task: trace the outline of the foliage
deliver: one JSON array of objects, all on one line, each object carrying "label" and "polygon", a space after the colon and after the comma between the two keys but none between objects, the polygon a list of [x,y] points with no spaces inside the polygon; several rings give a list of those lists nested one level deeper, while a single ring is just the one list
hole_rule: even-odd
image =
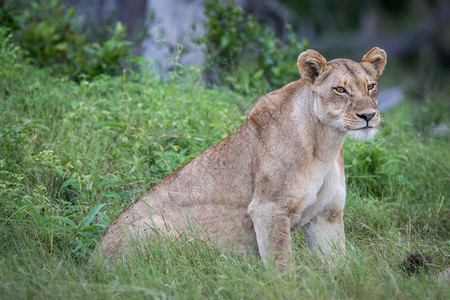
[{"label": "foliage", "polygon": [[15,17],[17,14],[17,7],[11,2],[6,2],[2,1],[0,4],[0,27],[4,27],[9,28],[13,30],[17,30],[19,27],[15,19]]},{"label": "foliage", "polygon": [[[44,244],[69,247],[75,255],[85,258],[97,240],[101,229],[110,221],[105,209],[116,211],[131,201],[151,184],[161,179],[187,160],[201,151],[205,146],[223,137],[230,123],[228,112],[236,109],[235,105],[223,102],[222,98],[230,98],[231,91],[199,90],[198,85],[201,79],[199,70],[182,68],[170,76],[169,82],[160,82],[151,74],[133,72],[117,77],[99,76],[93,81],[82,80],[77,84],[64,78],[52,77],[45,71],[34,69],[22,62],[23,53],[12,44],[6,29],[1,28],[0,53],[1,70],[3,79],[0,83],[2,97],[0,104],[3,109],[0,113],[0,144],[2,196],[0,218],[8,221],[2,225],[11,228],[34,223],[36,228],[44,227],[36,233]],[[94,206],[107,203],[107,207],[93,214]],[[189,74],[188,78],[182,79],[185,73]]]},{"label": "foliage", "polygon": [[3,23],[13,29],[15,40],[25,52],[26,56],[33,64],[43,67],[51,67],[54,74],[60,74],[67,75],[77,80],[82,75],[91,78],[104,73],[114,75],[121,74],[123,68],[122,63],[126,60],[131,58],[131,43],[125,40],[126,31],[124,26],[120,23],[116,24],[115,28],[110,29],[109,37],[97,42],[88,42],[85,34],[75,20],[76,13],[75,9],[66,9],[58,0],[47,0],[43,1],[34,1],[30,3],[23,3],[21,9],[15,8],[14,3],[3,4],[2,11],[11,20]]},{"label": "foliage", "polygon": [[199,42],[205,45],[206,64],[206,74],[214,81],[228,85],[232,89],[242,92],[247,93],[253,89],[262,90],[267,89],[266,84],[271,88],[280,87],[288,81],[292,81],[299,78],[296,62],[296,58],[307,46],[306,41],[299,43],[290,26],[286,26],[287,38],[285,42],[281,41],[268,28],[261,24],[251,15],[245,15],[242,8],[236,5],[233,0],[227,0],[224,4],[218,0],[205,3],[205,13],[207,20],[205,27],[206,34]]},{"label": "foliage", "polygon": [[295,269],[290,275],[278,276],[274,270],[266,269],[256,255],[232,254],[199,239],[193,234],[146,244],[129,255],[125,262],[113,265],[100,261],[88,265],[87,260],[104,229],[126,206],[175,169],[221,139],[240,125],[244,117],[235,101],[251,103],[250,96],[244,98],[228,89],[209,89],[202,86],[200,70],[181,66],[164,81],[154,74],[134,72],[115,77],[103,75],[89,81],[83,79],[76,83],[25,63],[22,51],[11,43],[7,30],[0,28],[0,176],[0,294],[6,298],[258,298],[273,299],[312,298],[446,298],[449,293],[448,285],[440,285],[422,273],[412,277],[407,276],[398,266],[408,252],[417,250],[430,253],[436,261],[431,273],[447,268],[450,250],[449,237],[450,221],[448,172],[450,160],[448,136],[435,136],[425,127],[412,121],[418,116],[427,118],[422,124],[435,122],[435,114],[423,114],[422,109],[406,104],[396,107],[384,116],[386,121],[376,141],[365,143],[349,139],[346,143],[347,202],[345,215],[348,255],[334,262],[333,266],[327,265],[308,251],[301,233],[294,234],[293,243]]}]

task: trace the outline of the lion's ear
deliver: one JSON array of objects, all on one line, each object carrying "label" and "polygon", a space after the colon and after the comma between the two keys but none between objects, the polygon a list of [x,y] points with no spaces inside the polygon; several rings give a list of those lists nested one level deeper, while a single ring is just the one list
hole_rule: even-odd
[{"label": "lion's ear", "polygon": [[376,80],[380,77],[386,65],[387,61],[387,56],[385,51],[384,50],[377,47],[374,47],[364,55],[360,64],[364,68],[366,72]]},{"label": "lion's ear", "polygon": [[310,84],[314,84],[316,79],[321,73],[325,71],[327,64],[326,59],[318,52],[314,50],[307,50],[299,55],[297,62],[298,69],[303,79]]}]

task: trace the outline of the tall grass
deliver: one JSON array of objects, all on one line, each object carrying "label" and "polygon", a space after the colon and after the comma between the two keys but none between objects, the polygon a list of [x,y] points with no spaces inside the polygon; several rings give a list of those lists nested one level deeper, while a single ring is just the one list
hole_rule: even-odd
[{"label": "tall grass", "polygon": [[125,262],[115,266],[99,260],[88,267],[87,259],[106,226],[127,205],[183,163],[221,139],[240,125],[246,113],[239,107],[249,107],[254,99],[243,98],[227,89],[207,89],[203,87],[198,70],[184,67],[165,81],[146,73],[133,73],[117,77],[106,76],[76,84],[67,79],[53,77],[48,72],[27,65],[2,32],[0,46],[0,294],[2,298],[225,298],[306,298],[310,299],[347,298],[448,298],[450,291],[448,285],[436,283],[423,273],[408,277],[398,265],[410,251],[427,252],[434,257],[435,265],[431,267],[431,274],[443,269],[450,264],[449,222],[450,210],[448,203],[450,158],[448,133],[435,137],[425,124],[433,122],[427,113],[435,108],[432,101],[424,108],[405,103],[384,114],[384,124],[377,138],[371,142],[347,141],[345,145],[348,192],[345,220],[348,255],[331,264],[323,263],[306,249],[301,231],[294,234],[294,272],[279,277],[274,270],[264,268],[259,258],[254,255],[232,254],[192,237],[174,240],[166,239],[145,245],[147,251],[131,253]]}]

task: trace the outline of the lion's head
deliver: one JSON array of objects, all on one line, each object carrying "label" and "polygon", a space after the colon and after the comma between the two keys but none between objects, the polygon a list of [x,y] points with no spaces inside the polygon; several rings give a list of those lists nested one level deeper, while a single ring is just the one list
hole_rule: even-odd
[{"label": "lion's head", "polygon": [[330,126],[346,132],[358,139],[366,140],[374,138],[380,120],[380,116],[377,105],[378,99],[378,92],[377,81],[383,71],[387,61],[386,51],[376,47],[365,54],[360,63],[346,59],[336,59],[328,62],[321,54],[313,50],[307,50],[299,55],[297,65],[302,77],[310,86],[315,96],[314,111],[317,117],[324,123]]}]

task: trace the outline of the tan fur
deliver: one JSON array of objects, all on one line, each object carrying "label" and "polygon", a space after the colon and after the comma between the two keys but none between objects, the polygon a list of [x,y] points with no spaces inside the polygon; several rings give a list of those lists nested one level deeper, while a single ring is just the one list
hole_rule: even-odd
[{"label": "tan fur", "polygon": [[[352,133],[358,138],[365,139],[372,138],[380,119],[377,107],[377,86],[369,91],[368,85],[375,83],[386,65],[386,53],[378,48],[373,48],[364,57],[361,63],[345,59],[338,59],[327,62],[318,52],[310,49],[299,56],[298,65],[302,78],[266,95],[260,99],[249,113],[245,121],[238,130],[177,170],[154,187],[142,198],[125,209],[108,228],[94,252],[117,258],[127,250],[128,239],[154,239],[156,235],[161,233],[178,235],[189,227],[202,228],[210,237],[221,245],[236,250],[255,249],[266,265],[275,263],[279,268],[291,268],[291,231],[299,228],[303,229],[308,244],[321,253],[332,249],[333,245],[345,250],[343,215],[345,200],[345,182],[343,160],[343,143],[347,133]],[[375,115],[368,121],[362,118],[362,114]],[[339,93],[335,87],[343,87],[347,93]]]}]

